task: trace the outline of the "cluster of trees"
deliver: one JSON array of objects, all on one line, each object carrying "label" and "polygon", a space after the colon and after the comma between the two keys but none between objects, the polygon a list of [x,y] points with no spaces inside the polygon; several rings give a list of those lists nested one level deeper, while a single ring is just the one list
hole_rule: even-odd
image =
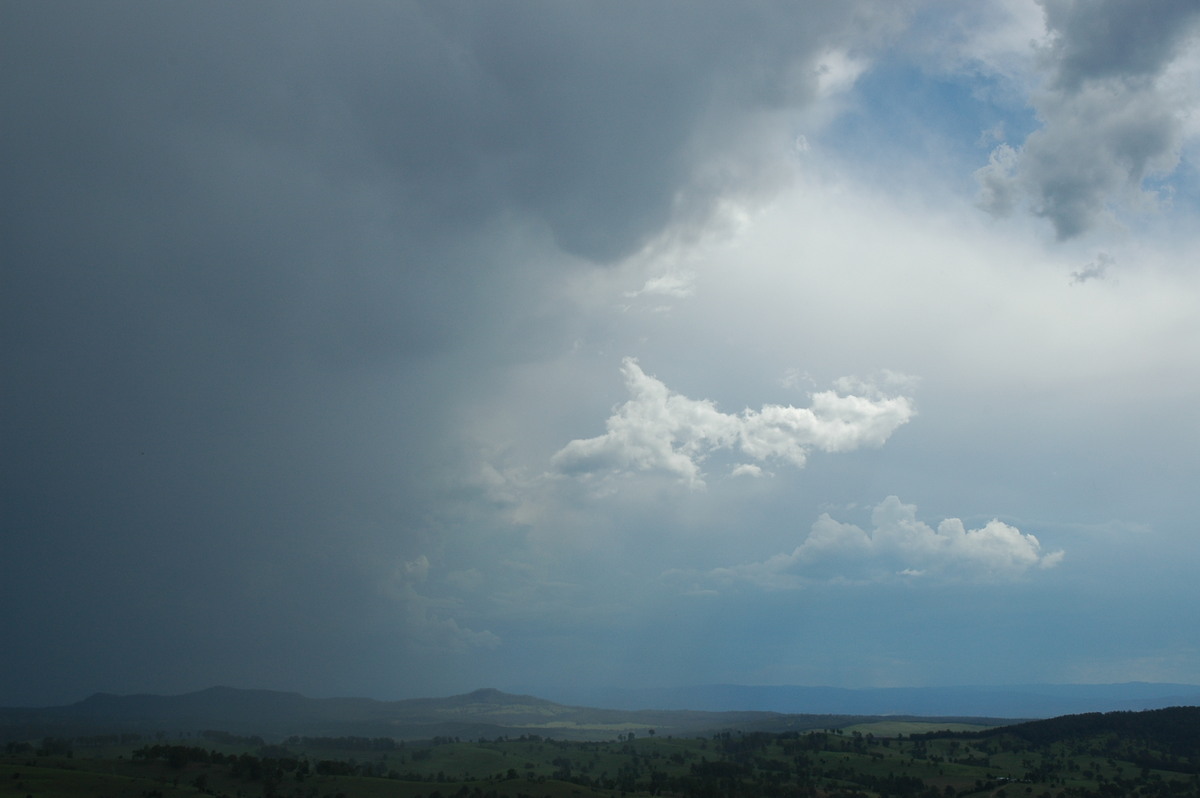
[{"label": "cluster of trees", "polygon": [[260,779],[267,775],[282,777],[284,773],[309,772],[308,760],[291,756],[263,757],[248,753],[228,754],[199,747],[167,744],[144,745],[132,753],[132,760],[163,760],[174,769],[181,769],[192,763],[226,766],[233,776],[251,780]]}]

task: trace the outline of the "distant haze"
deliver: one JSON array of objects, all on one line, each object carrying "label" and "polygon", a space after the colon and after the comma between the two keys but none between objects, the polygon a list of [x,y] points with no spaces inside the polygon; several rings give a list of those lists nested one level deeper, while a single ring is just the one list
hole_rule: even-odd
[{"label": "distant haze", "polygon": [[718,731],[777,732],[837,728],[885,718],[1000,726],[1014,719],[1042,718],[1073,713],[1140,710],[1200,703],[1200,686],[1133,684],[1116,685],[1030,685],[1015,687],[840,689],[835,688],[714,686],[613,692],[589,702],[562,703],[485,688],[458,695],[387,702],[363,698],[308,698],[297,693],[217,687],[180,695],[118,695],[99,693],[65,706],[38,708],[0,708],[0,742],[45,737],[70,737],[120,733],[196,733],[212,730],[279,740],[296,735],[426,740],[438,737],[472,739],[533,734],[566,740],[603,740],[653,729],[663,735],[706,736]]},{"label": "distant haze", "polygon": [[709,685],[676,688],[578,691],[573,698],[562,698],[568,703],[627,710],[646,708],[715,711],[764,711],[789,713],[942,716],[966,716],[1000,718],[1039,718],[1093,712],[1131,711],[1200,704],[1200,685],[1128,683],[1107,685],[1027,685],[926,688],[875,688],[851,689],[830,687]]}]

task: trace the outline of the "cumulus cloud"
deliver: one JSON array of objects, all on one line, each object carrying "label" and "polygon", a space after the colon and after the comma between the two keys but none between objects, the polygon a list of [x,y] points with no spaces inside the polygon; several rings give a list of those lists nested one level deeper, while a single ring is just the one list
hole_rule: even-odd
[{"label": "cumulus cloud", "polygon": [[812,393],[810,408],[766,404],[760,411],[748,409],[737,415],[722,413],[711,400],[695,400],[670,391],[663,382],[643,371],[635,358],[625,358],[621,367],[631,397],[607,420],[607,433],[593,438],[573,440],[552,457],[552,466],[561,473],[580,474],[638,471],[668,473],[695,487],[704,485],[700,464],[710,453],[722,449],[736,449],[757,461],[779,460],[803,468],[810,451],[844,452],[867,446],[881,446],[897,428],[911,419],[915,412],[908,397],[866,397],[827,391]]},{"label": "cumulus cloud", "polygon": [[828,513],[820,515],[806,539],[791,552],[776,555],[764,561],[717,569],[706,574],[708,580],[722,583],[747,582],[767,588],[782,589],[797,588],[817,581],[888,581],[898,579],[963,579],[1001,581],[1016,578],[1033,569],[1054,568],[1065,557],[1062,551],[1044,552],[1038,538],[996,519],[976,529],[967,529],[959,518],[946,518],[934,528],[917,519],[915,506],[902,503],[896,496],[890,496],[873,509],[871,530],[835,520]]},{"label": "cumulus cloud", "polygon": [[1003,143],[993,151],[988,164],[975,173],[981,187],[979,205],[995,215],[1007,215],[1022,203],[1052,224],[1060,241],[1077,237],[1095,225],[1106,212],[1130,199],[1146,199],[1142,188],[1147,178],[1171,173],[1179,163],[1187,104],[1164,78],[1186,48],[1195,45],[1200,19],[1200,6],[1190,0],[1171,0],[1151,6],[1127,0],[1084,2],[1077,0],[1044,0],[1043,4],[1048,34],[1038,50],[1047,79],[1046,88],[1032,97],[1042,125],[1019,148]]}]

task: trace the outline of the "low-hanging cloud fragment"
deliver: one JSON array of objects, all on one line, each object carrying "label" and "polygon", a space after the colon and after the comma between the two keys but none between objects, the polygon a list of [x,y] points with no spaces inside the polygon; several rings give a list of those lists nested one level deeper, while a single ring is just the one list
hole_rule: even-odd
[{"label": "low-hanging cloud fragment", "polygon": [[[814,392],[810,408],[766,404],[760,411],[747,409],[740,414],[722,413],[711,400],[695,400],[671,391],[663,382],[643,371],[635,358],[625,358],[621,367],[631,397],[609,417],[605,435],[571,441],[552,457],[552,466],[561,473],[575,475],[632,472],[655,472],[669,474],[694,487],[703,487],[702,461],[714,451],[733,448],[756,461],[780,461],[804,468],[810,451],[845,452],[864,447],[883,445],[893,432],[916,414],[911,399],[904,397],[842,395],[835,391]],[[741,473],[754,473],[745,466],[739,466]]]},{"label": "low-hanging cloud fragment", "polygon": [[917,506],[902,503],[896,496],[889,496],[873,509],[870,530],[836,520],[826,512],[817,519],[806,539],[790,553],[780,553],[764,561],[714,569],[701,576],[700,582],[722,584],[746,583],[769,589],[794,589],[821,582],[861,583],[919,579],[949,581],[1006,581],[1016,579],[1032,570],[1053,568],[1063,560],[1064,551],[1044,551],[1037,537],[996,519],[979,528],[968,529],[959,518],[947,518],[934,527],[917,519]]},{"label": "low-hanging cloud fragment", "polygon": [[1103,252],[1099,252],[1095,259],[1084,267],[1071,273],[1071,285],[1081,284],[1093,280],[1104,280],[1115,261],[1112,256]]},{"label": "low-hanging cloud fragment", "polygon": [[500,637],[488,630],[479,631],[462,625],[452,614],[458,607],[456,602],[431,598],[418,590],[418,586],[428,581],[431,565],[427,556],[421,555],[415,559],[401,563],[383,586],[383,592],[398,603],[401,610],[397,618],[399,629],[414,648],[437,652],[463,652],[475,649],[494,649],[501,645]]},{"label": "low-hanging cloud fragment", "polygon": [[689,271],[668,271],[667,273],[648,279],[640,289],[626,293],[627,297],[632,298],[640,296],[655,295],[677,298],[685,298],[693,295],[695,291],[695,284],[696,275]]},{"label": "low-hanging cloud fragment", "polygon": [[1195,92],[1181,94],[1176,86],[1189,80],[1167,79],[1183,60],[1180,56],[1189,47],[1196,47],[1200,20],[1200,6],[1190,0],[1166,0],[1152,6],[1123,0],[1084,3],[1077,0],[1044,0],[1043,5],[1049,35],[1040,52],[1048,85],[1032,97],[1042,126],[1017,147],[1003,142],[992,152],[988,164],[975,173],[980,185],[979,206],[996,216],[1006,216],[1022,205],[1052,224],[1059,240],[1073,239],[1088,231],[1112,208],[1129,199],[1145,201],[1143,186],[1147,178],[1169,174],[1177,168],[1184,139],[1183,120],[1197,99]]}]

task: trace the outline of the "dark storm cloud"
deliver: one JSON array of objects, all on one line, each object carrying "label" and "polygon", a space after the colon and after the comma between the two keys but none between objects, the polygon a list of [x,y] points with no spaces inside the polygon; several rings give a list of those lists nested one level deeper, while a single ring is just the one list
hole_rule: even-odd
[{"label": "dark storm cloud", "polygon": [[[803,99],[816,77],[785,69],[849,16],[849,8],[820,7],[781,17],[774,6],[734,9],[656,4],[570,5],[552,3],[468,5],[402,3],[338,10],[311,4],[253,7],[59,6],[57,15],[25,11],[36,19],[9,28],[16,47],[8,56],[26,100],[52,112],[56,139],[89,166],[133,169],[126,177],[178,177],[178,146],[255,145],[263,153],[297,160],[292,164],[344,189],[360,182],[379,184],[404,215],[405,231],[433,233],[479,223],[498,210],[523,209],[545,222],[566,250],[602,260],[622,255],[661,226],[689,175],[689,144],[701,122],[723,121],[722,110],[772,107]],[[37,49],[48,40],[71,51],[55,59]],[[127,155],[121,162],[107,156],[109,146]],[[96,142],[77,141],[85,129]]]},{"label": "dark storm cloud", "polygon": [[1102,0],[1098,2],[1081,2],[1077,0],[1044,0],[1043,7],[1052,38],[1044,54],[1054,74],[1053,86],[1060,90],[1077,91],[1088,81],[1115,79],[1126,81],[1152,80],[1177,56],[1179,48],[1195,32],[1200,10],[1193,0],[1165,0],[1149,5],[1128,0]]},{"label": "dark storm cloud", "polygon": [[802,102],[814,88],[806,59],[853,24],[851,4],[734,7],[727,4],[288,4],[9,3],[0,14],[4,168],[0,212],[3,270],[0,329],[4,342],[4,635],[15,651],[0,670],[1,702],[68,700],[89,689],[184,689],[221,681],[365,691],[366,673],[414,672],[406,639],[420,623],[491,643],[486,631],[462,627],[435,605],[392,611],[387,574],[438,546],[453,468],[454,396],[486,390],[489,371],[536,351],[560,321],[537,303],[538,288],[562,262],[618,259],[688,213],[701,220],[729,176],[699,179],[711,146],[740,114]]}]

